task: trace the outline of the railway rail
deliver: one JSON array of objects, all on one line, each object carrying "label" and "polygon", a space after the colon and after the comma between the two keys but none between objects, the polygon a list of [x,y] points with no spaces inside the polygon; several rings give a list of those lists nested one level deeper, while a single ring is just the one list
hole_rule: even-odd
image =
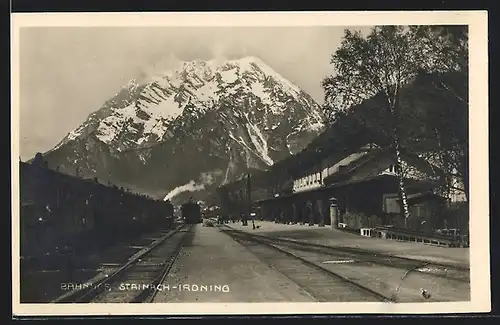
[{"label": "railway rail", "polygon": [[424,274],[460,282],[466,283],[470,282],[470,277],[469,268],[463,266],[404,257],[366,251],[345,247],[335,247],[286,239],[247,233],[243,231],[236,230],[226,225],[222,225],[227,229],[229,229],[240,236],[244,236],[255,241],[264,242],[308,252],[320,253],[341,258],[354,260],[360,263],[365,263],[407,270],[407,273],[412,272]]},{"label": "railway rail", "polygon": [[241,244],[262,261],[299,286],[308,295],[319,302],[386,302],[395,302],[392,297],[386,296],[380,293],[349,279],[318,264],[302,257],[288,250],[282,248],[270,242],[254,240],[249,236],[245,236],[240,233],[229,230],[225,227],[218,227],[237,242]]},{"label": "railway rail", "polygon": [[178,256],[184,244],[193,234],[193,225],[182,225],[177,228],[130,258],[128,262],[93,283],[85,283],[81,288],[54,301],[60,303],[145,303],[152,302],[154,298]]}]

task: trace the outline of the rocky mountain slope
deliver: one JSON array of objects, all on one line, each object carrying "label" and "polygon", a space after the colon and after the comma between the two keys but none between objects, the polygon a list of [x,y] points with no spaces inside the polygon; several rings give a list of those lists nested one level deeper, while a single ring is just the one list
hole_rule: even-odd
[{"label": "rocky mountain slope", "polygon": [[250,169],[265,169],[282,159],[301,150],[324,129],[323,118],[320,107],[311,97],[256,57],[246,57],[242,59],[222,62],[197,60],[180,64],[178,68],[160,72],[149,80],[142,82],[132,80],[76,129],[71,132],[53,149],[44,155],[51,168],[58,166],[60,171],[74,174],[77,170],[86,177],[97,177],[101,180],[157,196],[172,198],[177,193],[195,191],[202,196],[218,185],[232,181]]}]

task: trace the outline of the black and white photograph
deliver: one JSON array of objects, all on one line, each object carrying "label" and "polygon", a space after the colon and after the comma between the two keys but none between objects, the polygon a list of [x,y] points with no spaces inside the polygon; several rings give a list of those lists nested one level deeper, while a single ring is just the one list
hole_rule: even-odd
[{"label": "black and white photograph", "polygon": [[12,14],[12,254],[14,315],[134,314],[179,315],[187,314],[422,313],[490,311],[487,77],[487,12],[459,12],[244,13]]}]

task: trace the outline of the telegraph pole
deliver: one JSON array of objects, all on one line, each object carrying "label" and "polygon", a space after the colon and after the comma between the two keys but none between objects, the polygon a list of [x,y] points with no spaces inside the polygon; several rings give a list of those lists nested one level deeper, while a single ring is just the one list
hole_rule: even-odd
[{"label": "telegraph pole", "polygon": [[254,230],[255,228],[254,218],[251,215],[252,211],[252,207],[251,188],[251,176],[249,172],[247,175],[247,212],[248,218],[252,218],[252,222],[253,228]]}]

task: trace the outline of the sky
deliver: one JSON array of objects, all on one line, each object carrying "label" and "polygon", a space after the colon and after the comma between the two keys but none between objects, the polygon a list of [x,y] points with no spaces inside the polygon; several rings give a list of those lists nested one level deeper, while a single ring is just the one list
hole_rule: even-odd
[{"label": "sky", "polygon": [[20,34],[19,69],[20,145],[21,160],[31,159],[36,152],[44,152],[52,148],[66,135],[86,120],[89,114],[99,109],[105,101],[115,95],[122,86],[132,79],[167,69],[179,60],[186,61],[197,59],[234,59],[250,55],[259,57],[276,71],[311,95],[318,103],[323,104],[322,79],[334,72],[329,59],[340,44],[345,28],[367,32],[371,27],[320,26],[316,27],[181,27],[22,27]]}]

